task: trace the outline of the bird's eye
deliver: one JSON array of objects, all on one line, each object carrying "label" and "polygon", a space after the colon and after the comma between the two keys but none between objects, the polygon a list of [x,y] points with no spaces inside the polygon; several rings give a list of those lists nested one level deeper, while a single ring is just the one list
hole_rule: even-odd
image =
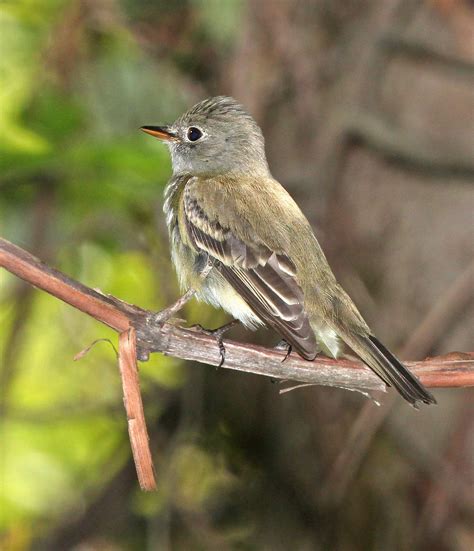
[{"label": "bird's eye", "polygon": [[194,142],[200,139],[203,135],[202,131],[198,128],[194,127],[190,127],[187,133],[187,137],[189,141]]}]

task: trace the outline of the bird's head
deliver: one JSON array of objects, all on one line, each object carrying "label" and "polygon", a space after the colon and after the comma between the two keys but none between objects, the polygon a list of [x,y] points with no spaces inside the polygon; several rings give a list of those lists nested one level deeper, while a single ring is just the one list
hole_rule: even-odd
[{"label": "bird's head", "polygon": [[232,97],[218,96],[200,102],[176,120],[173,124],[164,126],[143,126],[141,130],[161,140],[165,141],[170,150],[174,174],[190,173],[197,175],[202,174],[231,173],[261,173],[268,174],[268,167],[265,155],[263,134],[255,121]]}]

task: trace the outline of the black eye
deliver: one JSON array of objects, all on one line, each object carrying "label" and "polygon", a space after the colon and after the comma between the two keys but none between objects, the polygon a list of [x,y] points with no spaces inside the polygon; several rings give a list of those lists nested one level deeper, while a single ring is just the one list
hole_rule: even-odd
[{"label": "black eye", "polygon": [[202,136],[203,134],[201,130],[195,127],[191,127],[188,129],[187,136],[188,140],[193,142],[199,140]]}]

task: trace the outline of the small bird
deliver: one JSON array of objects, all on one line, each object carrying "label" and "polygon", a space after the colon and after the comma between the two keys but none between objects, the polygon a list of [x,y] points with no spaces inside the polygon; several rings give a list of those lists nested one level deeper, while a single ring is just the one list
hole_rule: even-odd
[{"label": "small bird", "polygon": [[230,97],[218,96],[201,101],[168,126],[143,126],[141,130],[165,142],[171,152],[173,174],[165,189],[164,211],[169,232],[172,258],[182,289],[194,289],[198,299],[224,309],[251,330],[262,324],[272,328],[305,359],[313,360],[319,351],[336,359],[342,354],[345,342],[388,386],[394,386],[404,399],[416,407],[418,400],[427,404],[436,403],[435,399],[407,369],[374,335],[350,298],[338,283],[308,221],[288,192],[272,177],[266,158],[262,132],[255,121],[236,100]]}]

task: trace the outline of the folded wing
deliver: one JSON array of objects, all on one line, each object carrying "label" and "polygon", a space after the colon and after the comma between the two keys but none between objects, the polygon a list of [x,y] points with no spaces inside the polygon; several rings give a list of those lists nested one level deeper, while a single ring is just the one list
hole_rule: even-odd
[{"label": "folded wing", "polygon": [[244,239],[237,237],[231,229],[224,227],[216,220],[210,219],[206,213],[204,205],[198,203],[197,199],[189,191],[183,195],[186,228],[190,240],[195,248],[207,252],[214,260],[217,268],[227,281],[246,302],[259,318],[278,333],[299,353],[306,359],[311,360],[317,355],[317,345],[315,336],[304,308],[304,296],[296,278],[296,270],[292,261],[284,254],[273,251],[256,237]]}]

